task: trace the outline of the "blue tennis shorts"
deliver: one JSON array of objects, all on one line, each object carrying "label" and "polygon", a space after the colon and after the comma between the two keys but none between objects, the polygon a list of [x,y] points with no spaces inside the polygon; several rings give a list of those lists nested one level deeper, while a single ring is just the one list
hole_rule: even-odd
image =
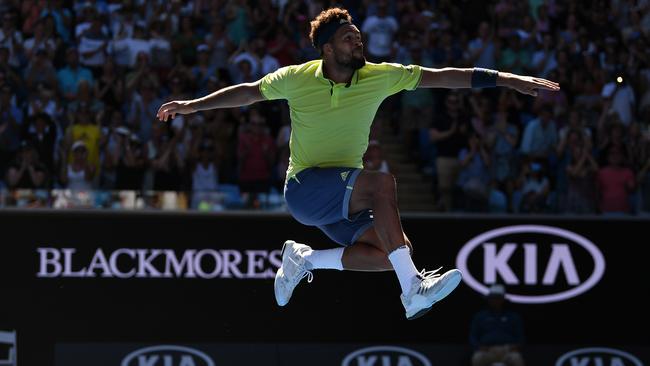
[{"label": "blue tennis shorts", "polygon": [[356,242],[359,237],[369,228],[373,225],[372,210],[365,210],[350,217],[349,212],[349,204],[355,181],[361,170],[356,168],[309,168],[299,172],[296,176],[288,180],[284,188],[284,194],[289,211],[296,220],[305,225],[316,226],[334,241],[344,246],[348,246]]}]

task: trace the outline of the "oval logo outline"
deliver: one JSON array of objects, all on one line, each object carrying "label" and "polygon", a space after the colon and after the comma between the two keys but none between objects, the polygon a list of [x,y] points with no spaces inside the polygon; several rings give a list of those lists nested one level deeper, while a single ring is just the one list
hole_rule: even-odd
[{"label": "oval logo outline", "polygon": [[152,346],[138,349],[128,354],[122,361],[121,366],[129,366],[129,362],[139,355],[152,352],[159,351],[170,351],[185,352],[201,358],[206,362],[206,366],[215,366],[214,362],[208,355],[203,352],[189,347],[173,345],[160,345],[156,346]]},{"label": "oval logo outline", "polygon": [[380,351],[397,352],[405,354],[414,357],[420,361],[421,361],[423,366],[432,366],[431,362],[423,355],[416,351],[407,348],[395,346],[372,346],[359,349],[347,355],[343,360],[341,366],[351,366],[351,362],[357,357],[365,353],[376,352]]},{"label": "oval logo outline", "polygon": [[594,261],[594,271],[588,279],[578,286],[569,290],[554,294],[546,295],[526,295],[506,294],[506,298],[510,301],[517,303],[537,304],[563,301],[581,294],[587,291],[596,285],[600,280],[604,274],[605,268],[605,260],[603,255],[599,248],[592,242],[586,238],[571,231],[555,227],[542,225],[513,225],[490,230],[479,235],[468,241],[461,249],[457,256],[456,265],[459,270],[463,273],[463,281],[472,288],[483,295],[488,295],[488,287],[484,285],[473,277],[467,266],[467,260],[472,251],[486,241],[493,238],[509,234],[534,233],[552,235],[570,240],[574,243],[579,245],[588,251]]},{"label": "oval logo outline", "polygon": [[562,366],[563,363],[571,357],[582,354],[589,353],[602,353],[611,354],[624,357],[628,360],[632,361],[635,366],[644,366],[642,362],[635,356],[627,352],[616,349],[604,347],[591,347],[589,348],[583,348],[571,351],[561,356],[556,362],[555,366]]}]

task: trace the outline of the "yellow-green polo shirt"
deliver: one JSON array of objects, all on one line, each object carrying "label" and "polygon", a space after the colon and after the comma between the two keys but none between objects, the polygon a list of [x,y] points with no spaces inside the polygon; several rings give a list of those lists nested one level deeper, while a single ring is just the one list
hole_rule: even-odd
[{"label": "yellow-green polo shirt", "polygon": [[291,178],[300,171],[312,167],[341,167],[362,168],[362,158],[367,148],[371,124],[380,105],[385,98],[402,90],[413,90],[418,86],[422,73],[420,66],[389,63],[376,64],[367,62],[365,66],[355,72],[349,84],[335,83],[324,77],[322,69],[322,60],[315,60],[299,65],[287,66],[267,75],[261,80],[260,91],[267,100],[286,99],[289,105],[291,118],[290,161],[286,178]]}]

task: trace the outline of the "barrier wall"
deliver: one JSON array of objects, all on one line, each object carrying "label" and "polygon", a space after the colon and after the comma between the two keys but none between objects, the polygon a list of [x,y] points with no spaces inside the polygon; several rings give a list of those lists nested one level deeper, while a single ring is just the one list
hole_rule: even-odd
[{"label": "barrier wall", "polygon": [[[506,284],[511,308],[521,313],[524,321],[529,365],[549,365],[575,350],[598,348],[586,356],[569,355],[560,365],[636,365],[635,361],[617,354],[630,354],[644,364],[649,364],[650,289],[646,250],[648,221],[597,218],[405,216],[402,223],[415,248],[415,264],[428,269],[458,267],[464,272],[464,283],[425,317],[406,322],[399,298],[399,285],[393,273],[317,271],[312,284],[301,284],[288,306],[280,309],[273,298],[273,275],[278,267],[282,242],[289,238],[320,248],[331,247],[329,240],[316,229],[303,226],[282,214],[214,214],[124,213],[93,211],[0,211],[0,229],[4,233],[0,261],[0,329],[17,329],[20,364],[62,366],[91,363],[84,355],[96,358],[93,365],[150,366],[201,365],[202,358],[189,351],[164,349],[124,362],[128,355],[138,350],[165,345],[197,349],[213,358],[214,365],[244,365],[242,357],[263,357],[269,365],[292,365],[292,351],[314,355],[313,365],[416,365],[418,357],[411,355],[408,363],[399,360],[400,353],[374,353],[343,363],[347,354],[367,347],[405,345],[425,355],[433,365],[463,365],[469,362],[467,340],[472,315],[483,307],[486,287],[496,281]],[[182,361],[183,353],[194,361]]]}]

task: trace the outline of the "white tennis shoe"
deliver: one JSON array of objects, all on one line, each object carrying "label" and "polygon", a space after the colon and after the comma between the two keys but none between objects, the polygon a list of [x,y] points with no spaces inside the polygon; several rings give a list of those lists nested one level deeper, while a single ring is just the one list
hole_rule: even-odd
[{"label": "white tennis shoe", "polygon": [[426,272],[424,270],[412,279],[412,285],[408,294],[402,294],[401,299],[406,311],[406,319],[412,320],[420,317],[427,313],[434,304],[449,295],[459,284],[462,278],[461,272],[456,269],[450,270],[441,275],[437,273],[442,267],[436,270]]},{"label": "white tennis shoe", "polygon": [[309,246],[297,243],[291,240],[287,240],[284,244],[282,250],[282,264],[275,275],[274,289],[276,300],[279,306],[285,306],[289,301],[295,288],[303,278],[307,277],[308,284],[313,281],[313,273],[306,268],[306,261],[304,257],[304,252],[312,250]]}]

